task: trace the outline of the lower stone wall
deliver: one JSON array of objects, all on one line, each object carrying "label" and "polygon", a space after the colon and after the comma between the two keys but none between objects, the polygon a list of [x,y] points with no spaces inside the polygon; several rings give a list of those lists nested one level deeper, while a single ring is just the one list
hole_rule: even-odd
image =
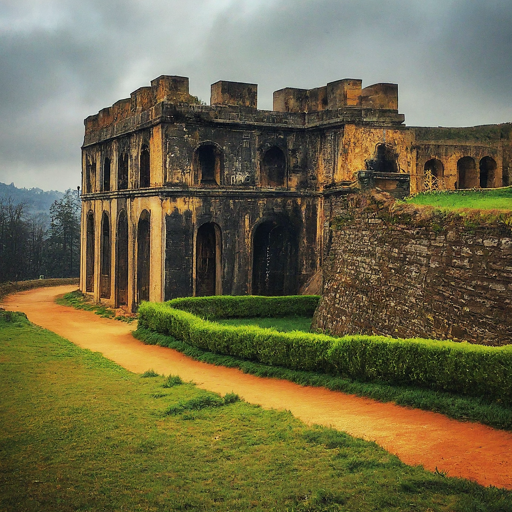
[{"label": "lower stone wall", "polygon": [[416,337],[446,339],[491,345],[512,344],[512,214],[473,212],[462,215],[397,204],[386,194],[374,193],[332,198],[326,206],[326,218],[331,218],[324,263],[324,282],[323,297],[314,318],[313,327],[336,335],[355,334],[377,334],[403,338]]}]

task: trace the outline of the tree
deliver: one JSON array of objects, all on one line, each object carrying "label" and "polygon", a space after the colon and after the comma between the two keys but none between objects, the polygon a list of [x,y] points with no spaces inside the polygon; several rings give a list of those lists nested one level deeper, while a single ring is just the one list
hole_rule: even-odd
[{"label": "tree", "polygon": [[27,236],[27,227],[25,209],[25,205],[21,203],[15,205],[11,200],[5,202],[0,200],[0,282],[17,280],[21,280],[25,278],[25,266],[27,254],[26,246]]},{"label": "tree", "polygon": [[77,277],[79,273],[80,249],[80,201],[75,191],[67,190],[61,200],[55,200],[50,209],[50,214],[51,220],[46,243],[46,272],[48,277]]}]

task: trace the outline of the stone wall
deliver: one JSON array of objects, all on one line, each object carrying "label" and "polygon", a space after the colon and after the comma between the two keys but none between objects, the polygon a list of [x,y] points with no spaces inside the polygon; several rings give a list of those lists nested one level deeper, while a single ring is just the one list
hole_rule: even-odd
[{"label": "stone wall", "polygon": [[464,341],[489,345],[512,344],[512,215],[477,212],[463,216],[454,213],[444,214],[431,208],[420,208],[394,203],[389,195],[373,193],[366,195],[351,195],[326,199],[326,210],[331,216],[329,232],[325,234],[326,250],[323,297],[314,319],[314,327],[337,335],[354,334],[377,334],[398,337],[418,337]]}]

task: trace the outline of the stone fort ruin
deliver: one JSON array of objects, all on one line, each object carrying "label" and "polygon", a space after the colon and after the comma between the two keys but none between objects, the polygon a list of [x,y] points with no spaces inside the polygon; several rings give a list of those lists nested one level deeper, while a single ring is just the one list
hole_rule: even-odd
[{"label": "stone fort ruin", "polygon": [[176,297],[222,294],[282,295],[318,291],[318,278],[328,241],[331,199],[364,188],[378,188],[398,197],[421,190],[500,187],[510,183],[512,148],[510,124],[468,128],[408,128],[398,110],[398,87],[394,84],[377,84],[363,88],[361,80],[344,79],[311,90],[287,88],[274,92],[272,111],[257,110],[257,85],[222,81],[212,84],[210,106],[204,105],[189,93],[188,77],[162,76],[123,99],[85,120],[85,136],[82,151],[82,220],[81,289],[99,301],[133,311],[142,300],[161,301]]}]

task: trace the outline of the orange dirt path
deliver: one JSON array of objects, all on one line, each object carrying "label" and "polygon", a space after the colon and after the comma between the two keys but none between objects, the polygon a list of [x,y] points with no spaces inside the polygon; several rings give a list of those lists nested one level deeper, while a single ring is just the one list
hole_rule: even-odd
[{"label": "orange dirt path", "polygon": [[304,387],[284,380],[261,378],[245,374],[238,370],[210,365],[193,360],[172,349],[145,345],[131,336],[134,325],[102,318],[92,313],[58,305],[54,303],[55,296],[74,290],[75,286],[62,286],[51,288],[42,288],[14,294],[3,301],[6,309],[25,312],[32,322],[56,333],[82,347],[99,352],[132,372],[139,373],[152,369],[161,374],[175,374],[187,381],[193,381],[199,387],[222,394],[235,392],[247,401],[268,408],[290,410],[294,416],[309,424],[318,424],[332,427],[356,437],[374,441],[409,465],[422,465],[431,472],[437,469],[453,476],[466,478],[484,485],[512,489],[512,433],[496,430],[479,424],[458,422],[439,414],[382,403],[320,388]]}]

